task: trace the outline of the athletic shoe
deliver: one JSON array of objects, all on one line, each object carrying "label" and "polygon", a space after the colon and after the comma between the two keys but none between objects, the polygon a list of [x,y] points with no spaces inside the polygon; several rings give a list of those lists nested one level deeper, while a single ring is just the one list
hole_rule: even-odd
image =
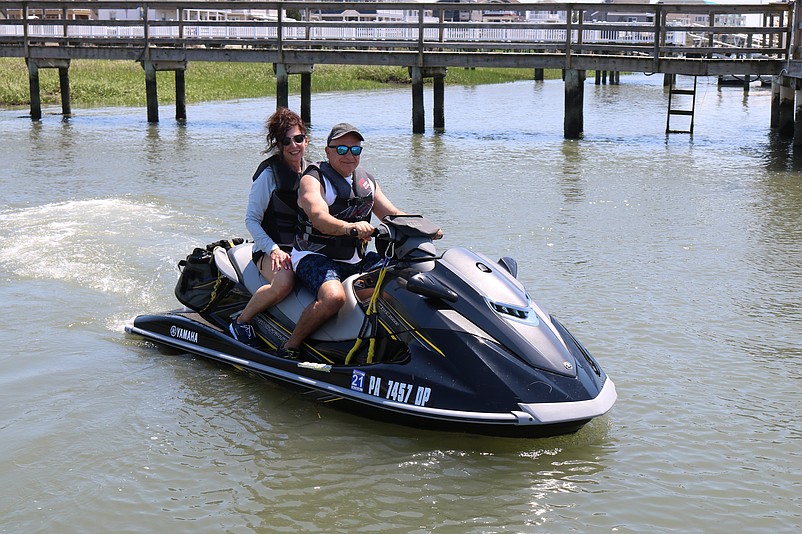
[{"label": "athletic shoe", "polygon": [[234,338],[241,342],[250,346],[254,346],[258,341],[253,328],[250,324],[240,323],[235,319],[230,325],[229,329]]}]

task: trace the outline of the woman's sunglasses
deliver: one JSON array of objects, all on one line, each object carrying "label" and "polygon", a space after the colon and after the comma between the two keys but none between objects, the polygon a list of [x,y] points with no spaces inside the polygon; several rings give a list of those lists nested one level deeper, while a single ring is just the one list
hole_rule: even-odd
[{"label": "woman's sunglasses", "polygon": [[297,134],[297,135],[290,137],[284,137],[281,142],[284,146],[288,146],[293,141],[297,144],[302,144],[306,137],[304,134]]},{"label": "woman's sunglasses", "polygon": [[354,156],[358,156],[361,154],[363,147],[359,146],[355,146],[337,145],[338,146],[329,145],[329,148],[335,149],[337,154],[341,156],[346,154],[350,151]]}]

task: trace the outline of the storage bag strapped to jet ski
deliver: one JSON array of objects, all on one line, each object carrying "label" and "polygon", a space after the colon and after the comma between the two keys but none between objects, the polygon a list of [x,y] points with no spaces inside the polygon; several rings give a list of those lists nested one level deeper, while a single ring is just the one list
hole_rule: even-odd
[{"label": "storage bag strapped to jet ski", "polygon": [[228,249],[244,242],[243,238],[234,238],[230,240],[222,240],[208,245],[204,248],[195,248],[192,253],[178,263],[178,268],[181,274],[175,288],[176,298],[184,305],[198,312],[203,312],[211,308],[231,290],[235,283],[219,271],[214,259],[214,249],[219,248]]}]

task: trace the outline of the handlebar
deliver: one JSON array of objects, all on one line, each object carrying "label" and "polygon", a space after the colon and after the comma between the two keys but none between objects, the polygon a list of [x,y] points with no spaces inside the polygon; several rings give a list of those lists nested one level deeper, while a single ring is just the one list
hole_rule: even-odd
[{"label": "handlebar", "polygon": [[[380,235],[382,233],[380,229],[381,228],[374,228],[373,232],[371,233],[371,237],[375,237]],[[358,237],[358,232],[356,228],[351,228],[349,231],[349,235],[352,237]]]},{"label": "handlebar", "polygon": [[[395,260],[407,262],[424,262],[433,260],[438,258],[432,240],[442,236],[440,231],[435,225],[419,215],[402,215],[392,216],[388,215],[382,219],[381,223],[373,228],[370,237],[376,237],[375,246],[380,256],[388,257],[392,256]],[[358,238],[360,234],[356,227],[348,228],[348,235],[354,238]]]}]

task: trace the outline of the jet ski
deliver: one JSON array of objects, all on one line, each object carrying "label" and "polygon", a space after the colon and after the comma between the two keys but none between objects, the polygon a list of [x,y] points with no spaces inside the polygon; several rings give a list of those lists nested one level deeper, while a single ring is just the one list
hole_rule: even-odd
[{"label": "jet ski", "polygon": [[374,267],[344,280],[347,300],[342,309],[307,340],[297,361],[276,356],[277,349],[286,341],[302,311],[316,298],[299,284],[283,302],[256,316],[252,324],[259,339],[255,347],[243,344],[230,335],[228,325],[244,307],[253,292],[265,282],[251,258],[252,242],[213,247],[213,262],[220,280],[205,291],[216,294],[212,303],[155,314],[139,315],[126,328],[127,333],[240,368],[300,388],[316,400],[362,415],[416,427],[490,435],[522,437],[542,437],[571,433],[610,410],[617,398],[614,384],[588,350],[554,317],[537,305],[517,278],[517,262],[508,256],[496,261],[460,246],[438,253],[432,240],[438,227],[419,215],[387,216],[377,228],[375,246],[383,259]]}]

